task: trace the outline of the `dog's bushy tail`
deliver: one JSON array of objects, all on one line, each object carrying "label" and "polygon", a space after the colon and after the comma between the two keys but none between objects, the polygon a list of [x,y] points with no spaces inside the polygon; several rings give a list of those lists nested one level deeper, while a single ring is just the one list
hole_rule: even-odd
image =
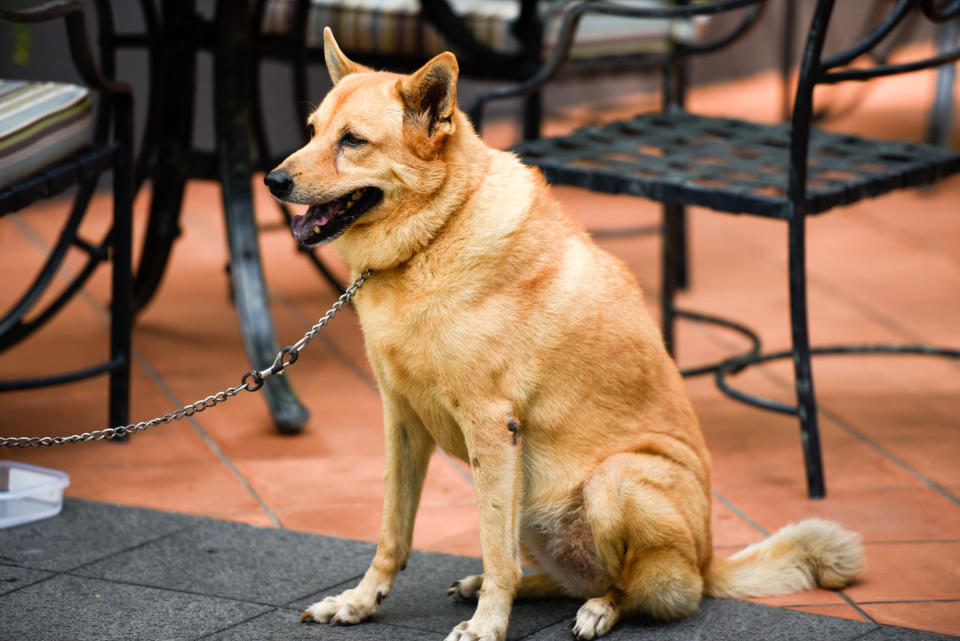
[{"label": "dog's bushy tail", "polygon": [[864,568],[865,560],[859,535],[844,529],[835,523],[820,519],[808,519],[785,527],[765,540],[751,545],[727,559],[714,557],[706,574],[706,594],[715,597],[754,597],[784,594],[816,587],[840,589],[851,583]]}]

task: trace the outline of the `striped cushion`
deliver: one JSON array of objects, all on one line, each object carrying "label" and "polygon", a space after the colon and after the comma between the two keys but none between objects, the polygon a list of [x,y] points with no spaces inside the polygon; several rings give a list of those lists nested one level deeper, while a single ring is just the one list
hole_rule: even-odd
[{"label": "striped cushion", "polygon": [[92,106],[88,90],[81,86],[59,83],[0,80],[0,187],[7,186],[38,171],[79,150],[89,142],[93,126]]},{"label": "striped cushion", "polygon": [[[322,47],[323,27],[330,26],[343,50],[349,55],[367,53],[404,55],[425,58],[445,50],[458,50],[421,17],[419,0],[311,0],[307,37],[308,47]],[[579,58],[664,51],[670,39],[688,41],[696,37],[703,20],[659,20],[627,19],[615,16],[587,15],[581,21],[570,57]],[[448,0],[452,10],[462,17],[480,42],[501,53],[514,54],[521,49],[510,27],[519,15],[519,0]],[[281,34],[290,30],[297,0],[268,0],[263,27],[264,33]],[[541,2],[545,9],[544,55],[555,45],[565,1]],[[621,0],[622,4],[637,6],[664,5],[664,0]]]}]

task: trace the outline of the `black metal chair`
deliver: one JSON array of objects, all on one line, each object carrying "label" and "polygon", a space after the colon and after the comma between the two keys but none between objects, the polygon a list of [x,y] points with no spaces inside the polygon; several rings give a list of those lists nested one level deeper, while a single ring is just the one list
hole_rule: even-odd
[{"label": "black metal chair", "polygon": [[[822,51],[835,0],[818,0],[805,46],[790,123],[772,126],[731,119],[698,116],[683,110],[683,59],[704,48],[677,46],[676,56],[665,69],[665,109],[601,127],[585,127],[570,135],[522,143],[514,149],[526,162],[540,167],[549,181],[610,193],[625,193],[649,198],[664,203],[661,299],[665,342],[672,347],[676,317],[717,320],[676,308],[674,298],[682,258],[684,205],[699,205],[726,212],[757,215],[786,221],[788,230],[788,258],[792,350],[760,354],[758,339],[744,327],[735,325],[754,341],[751,350],[713,365],[683,372],[688,375],[714,372],[718,386],[729,396],[759,407],[799,417],[810,498],[826,496],[810,358],[813,354],[904,353],[960,357],[960,350],[918,345],[851,345],[811,349],[808,331],[805,258],[805,217],[890,191],[930,183],[960,171],[960,152],[939,147],[829,133],[811,128],[815,85],[863,80],[938,66],[960,60],[960,48],[945,49],[929,59],[903,64],[881,64],[868,68],[846,68],[850,62],[879,44],[913,10],[938,23],[960,19],[960,1],[899,0],[875,28],[851,48],[824,59]],[[674,7],[660,10],[629,9],[602,1],[575,6],[566,17],[563,36],[548,64],[526,83],[482,96],[472,112],[477,123],[484,103],[492,99],[522,95],[542,85],[559,67],[580,16],[591,11],[627,17],[684,16],[706,11],[720,12],[757,4],[759,0],[719,0],[713,3]],[[750,365],[782,358],[793,358],[797,403],[792,405],[751,395],[731,387],[726,377]]]},{"label": "black metal chair", "polygon": [[[131,297],[132,125],[132,97],[126,86],[106,80],[95,63],[87,33],[84,13],[77,2],[60,0],[27,11],[0,10],[0,20],[16,23],[35,23],[64,19],[72,60],[86,87],[98,96],[91,141],[61,158],[41,164],[28,175],[0,188],[0,217],[22,210],[38,200],[56,195],[72,187],[77,188],[71,211],[51,252],[28,290],[0,319],[0,352],[28,337],[53,316],[80,290],[99,264],[108,260],[112,262],[110,353],[109,360],[77,370],[31,379],[0,382],[0,392],[58,385],[109,373],[109,419],[111,426],[125,425],[128,418],[132,312]],[[90,242],[77,234],[101,175],[106,172],[113,173],[113,225],[100,242]],[[39,305],[41,296],[54,285],[67,252],[72,246],[86,253],[86,264],[74,275],[67,275],[69,282],[43,306]]]}]

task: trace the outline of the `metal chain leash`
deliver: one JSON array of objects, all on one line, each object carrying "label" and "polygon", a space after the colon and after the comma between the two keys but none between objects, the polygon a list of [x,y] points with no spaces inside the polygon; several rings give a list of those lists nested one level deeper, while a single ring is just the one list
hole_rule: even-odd
[{"label": "metal chain leash", "polygon": [[330,321],[356,294],[370,274],[371,270],[366,270],[352,283],[319,321],[309,329],[301,339],[294,344],[283,347],[276,356],[271,366],[262,370],[252,369],[242,377],[240,385],[234,386],[159,417],[147,421],[61,437],[0,437],[0,447],[28,448],[88,442],[120,437],[160,425],[178,421],[225,402],[243,390],[254,392],[260,389],[268,377],[281,374],[298,359],[299,353]]}]

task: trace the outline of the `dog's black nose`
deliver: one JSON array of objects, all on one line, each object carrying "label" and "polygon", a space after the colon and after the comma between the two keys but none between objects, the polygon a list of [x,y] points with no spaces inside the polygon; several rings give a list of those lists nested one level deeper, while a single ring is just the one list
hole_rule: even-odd
[{"label": "dog's black nose", "polygon": [[283,198],[289,195],[293,187],[293,178],[286,170],[275,170],[268,173],[264,178],[264,182],[269,188],[272,194],[278,198]]}]

